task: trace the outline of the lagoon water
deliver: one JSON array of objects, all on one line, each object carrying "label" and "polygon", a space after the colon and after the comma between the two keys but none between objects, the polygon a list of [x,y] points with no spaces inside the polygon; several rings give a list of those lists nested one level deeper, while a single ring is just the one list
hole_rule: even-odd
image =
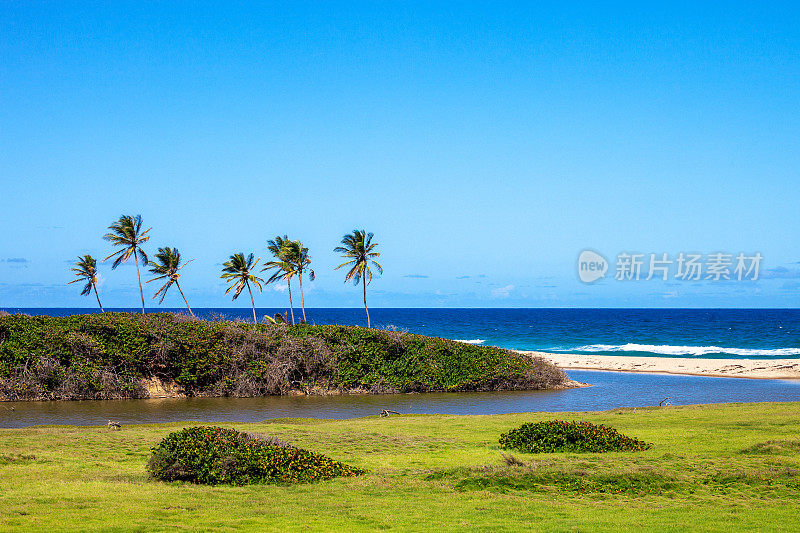
[{"label": "lagoon water", "polygon": [[[800,358],[800,309],[454,309],[432,308],[371,308],[372,326],[381,328],[393,327],[410,332],[520,350],[536,350],[560,353],[587,353],[597,355],[770,359]],[[364,310],[360,308],[308,308],[307,315],[310,323],[365,325]],[[194,310],[202,318],[224,317],[251,320],[251,309],[206,308]],[[97,311],[93,309],[5,309],[10,312],[58,316]],[[259,317],[288,311],[282,309],[257,309]],[[159,309],[166,311],[186,312],[180,309]]]},{"label": "lagoon water", "polygon": [[[0,403],[0,427],[20,427],[44,424],[103,425],[109,418],[124,424],[187,421],[219,422],[224,421],[245,422],[286,417],[345,418],[377,415],[383,408],[405,413],[486,414],[539,411],[581,411],[657,405],[667,396],[673,405],[731,402],[800,401],[800,381],[744,379],[568,370],[570,377],[593,387],[556,391],[408,394],[360,396],[167,399],[65,402],[32,402]],[[683,357],[772,359],[777,358],[800,358],[800,310],[735,309],[376,309],[371,311],[374,326],[515,349],[573,353]],[[363,308],[340,309],[306,309],[310,323],[363,325]],[[250,309],[196,309],[200,318],[250,319]],[[11,312],[59,316],[96,311],[91,309],[5,309]],[[258,309],[258,315],[285,313],[286,309]]]},{"label": "lagoon water", "polygon": [[573,379],[593,385],[589,387],[556,391],[367,395],[237,398],[210,398],[45,402],[18,402],[0,403],[0,427],[6,428],[58,424],[85,425],[105,425],[109,419],[125,424],[193,421],[210,422],[252,422],[288,417],[340,419],[378,415],[384,408],[402,413],[480,415],[539,411],[554,412],[597,411],[625,407],[655,406],[669,396],[668,402],[674,405],[733,402],[800,401],[800,381],[744,379],[573,370],[567,373]]}]

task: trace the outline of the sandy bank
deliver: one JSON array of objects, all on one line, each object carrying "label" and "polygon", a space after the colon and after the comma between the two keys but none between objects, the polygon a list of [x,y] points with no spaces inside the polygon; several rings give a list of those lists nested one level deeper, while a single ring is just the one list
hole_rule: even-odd
[{"label": "sandy bank", "polygon": [[519,351],[526,354],[540,356],[564,369],[577,369],[661,373],[727,377],[771,379],[800,379],[800,359],[753,360],[749,359],[700,359],[653,357],[638,357],[547,353],[530,351]]}]

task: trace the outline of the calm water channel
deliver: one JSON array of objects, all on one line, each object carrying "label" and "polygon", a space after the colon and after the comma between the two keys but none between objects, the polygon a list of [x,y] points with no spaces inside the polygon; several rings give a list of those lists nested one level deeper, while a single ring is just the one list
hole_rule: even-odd
[{"label": "calm water channel", "polygon": [[800,401],[800,380],[761,380],[572,370],[567,372],[572,379],[592,384],[592,387],[557,391],[536,391],[481,393],[455,393],[290,397],[160,399],[134,400],[46,402],[0,402],[0,427],[9,428],[48,424],[103,425],[110,419],[126,424],[186,421],[219,422],[227,421],[248,422],[287,417],[327,418],[338,419],[378,415],[383,408],[403,413],[488,414],[540,411],[586,411],[605,410],[621,407],[653,406],[668,396],[672,405],[733,402]]}]

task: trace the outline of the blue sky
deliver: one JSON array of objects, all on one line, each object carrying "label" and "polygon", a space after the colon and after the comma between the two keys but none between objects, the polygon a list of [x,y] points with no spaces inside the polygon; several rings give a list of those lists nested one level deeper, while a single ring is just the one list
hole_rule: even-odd
[{"label": "blue sky", "polygon": [[[360,306],[359,289],[344,285],[334,248],[343,234],[362,226],[376,235],[386,273],[369,287],[371,306],[526,307],[560,306],[709,307],[797,307],[800,296],[800,9],[796,3],[616,3],[607,5],[500,3],[284,3],[8,2],[0,9],[0,307],[92,306],[70,281],[69,263],[80,253],[102,258],[112,252],[100,236],[121,213],[142,214],[152,234],[149,251],[170,244],[194,260],[181,280],[194,307],[244,306],[225,297],[219,264],[238,250],[266,256],[266,240],[279,234],[301,239],[310,249],[318,279],[307,287],[306,304],[314,308]],[[762,253],[761,279],[745,282],[614,281],[611,277],[588,286],[577,279],[576,260],[587,247],[614,261],[616,253]],[[100,290],[106,306],[136,306],[135,269],[102,265]],[[257,297],[258,306],[285,306],[286,294],[277,285]],[[176,293],[164,305],[181,305]]]}]

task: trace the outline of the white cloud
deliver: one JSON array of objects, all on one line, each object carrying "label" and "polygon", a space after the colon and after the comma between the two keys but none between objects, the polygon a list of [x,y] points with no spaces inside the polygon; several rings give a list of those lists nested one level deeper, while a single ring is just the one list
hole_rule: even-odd
[{"label": "white cloud", "polygon": [[512,290],[514,290],[515,286],[511,284],[501,287],[492,290],[491,293],[492,297],[497,298],[508,298]]},{"label": "white cloud", "polygon": [[274,284],[276,285],[272,285],[273,290],[279,292],[286,292],[288,288],[286,284]]}]

